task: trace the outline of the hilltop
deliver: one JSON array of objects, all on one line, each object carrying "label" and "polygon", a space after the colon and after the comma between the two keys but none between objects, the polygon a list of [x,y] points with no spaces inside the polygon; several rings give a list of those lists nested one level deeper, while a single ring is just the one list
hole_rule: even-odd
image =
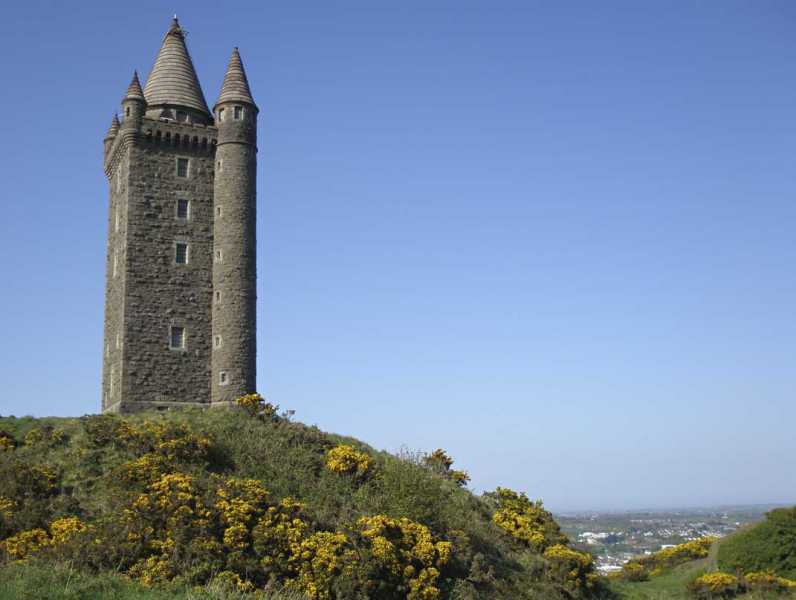
[{"label": "hilltop", "polygon": [[51,598],[216,598],[239,597],[343,599],[502,599],[555,600],[611,597],[588,555],[572,549],[551,515],[540,503],[505,488],[478,497],[466,489],[467,474],[452,468],[453,462],[443,451],[396,456],[375,450],[359,441],[302,425],[254,395],[242,399],[243,409],[210,411],[191,410],[123,416],[103,415],[74,418],[0,418],[0,598],[39,597],[45,589]]}]

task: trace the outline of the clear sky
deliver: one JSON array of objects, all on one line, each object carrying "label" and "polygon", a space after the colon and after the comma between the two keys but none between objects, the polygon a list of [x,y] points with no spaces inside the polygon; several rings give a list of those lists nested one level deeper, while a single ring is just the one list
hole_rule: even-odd
[{"label": "clear sky", "polygon": [[101,142],[135,68],[146,78],[172,13],[178,13],[209,104],[215,101],[232,46],[239,45],[260,112],[259,188],[258,387],[267,398],[321,429],[354,435],[381,449],[448,450],[481,491],[502,485],[526,491],[555,510],[689,506],[710,503],[796,502],[796,66],[796,4],[788,1],[534,2],[405,1],[399,2],[28,2],[7,3],[0,26],[2,216],[0,222],[2,292],[0,363],[2,414],[79,415],[99,410],[107,198]]}]

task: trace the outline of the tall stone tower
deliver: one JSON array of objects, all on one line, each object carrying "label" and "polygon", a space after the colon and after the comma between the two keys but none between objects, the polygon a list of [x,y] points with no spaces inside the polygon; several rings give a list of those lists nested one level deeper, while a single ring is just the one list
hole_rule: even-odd
[{"label": "tall stone tower", "polygon": [[130,412],[194,405],[224,405],[256,389],[256,122],[258,113],[237,48],[233,52],[215,109],[210,112],[185,43],[185,33],[174,17],[143,90],[136,72],[122,102],[122,120],[115,116],[104,141],[104,168],[110,184],[102,387],[102,412]]}]

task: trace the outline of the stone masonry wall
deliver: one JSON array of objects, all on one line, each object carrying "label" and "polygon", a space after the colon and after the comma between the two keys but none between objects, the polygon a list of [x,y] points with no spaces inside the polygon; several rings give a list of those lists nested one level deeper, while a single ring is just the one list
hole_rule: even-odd
[{"label": "stone masonry wall", "polygon": [[102,410],[118,410],[121,397],[121,385],[123,362],[123,303],[126,274],[124,267],[127,225],[127,198],[129,166],[129,154],[124,150],[109,180],[110,193],[109,198],[107,254],[106,265],[106,286],[103,353],[102,390]]},{"label": "stone masonry wall", "polygon": [[[148,408],[162,408],[185,402],[208,403],[210,397],[211,323],[213,227],[214,129],[154,121],[144,118],[138,139],[130,149],[126,262],[126,283],[124,295],[124,370],[121,384],[122,410],[127,412]],[[185,328],[185,349],[170,349],[170,326],[180,326]],[[175,264],[175,245],[178,241],[188,243],[188,264]],[[189,219],[177,219],[177,200],[181,198],[189,201]],[[177,176],[177,158],[189,158],[189,173],[187,178]]]}]

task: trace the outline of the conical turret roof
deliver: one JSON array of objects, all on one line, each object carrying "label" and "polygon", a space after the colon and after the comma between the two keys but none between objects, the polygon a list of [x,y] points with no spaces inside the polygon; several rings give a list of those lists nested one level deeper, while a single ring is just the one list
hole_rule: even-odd
[{"label": "conical turret roof", "polygon": [[130,99],[132,98],[144,100],[144,93],[141,87],[137,72],[138,71],[134,71],[134,74],[124,99]]},{"label": "conical turret roof", "polygon": [[112,138],[116,136],[120,127],[120,123],[118,119],[118,115],[114,114],[111,125],[106,135],[106,139],[108,138]]},{"label": "conical turret roof", "polygon": [[210,114],[191,59],[185,43],[185,35],[175,16],[169,30],[166,34],[144,89],[144,96],[149,107],[163,105],[180,106],[194,109],[204,113]]},{"label": "conical turret roof", "polygon": [[232,101],[246,103],[256,106],[251,94],[247,78],[239,52],[237,47],[234,47],[232,54],[224,79],[219,97],[216,104]]}]

